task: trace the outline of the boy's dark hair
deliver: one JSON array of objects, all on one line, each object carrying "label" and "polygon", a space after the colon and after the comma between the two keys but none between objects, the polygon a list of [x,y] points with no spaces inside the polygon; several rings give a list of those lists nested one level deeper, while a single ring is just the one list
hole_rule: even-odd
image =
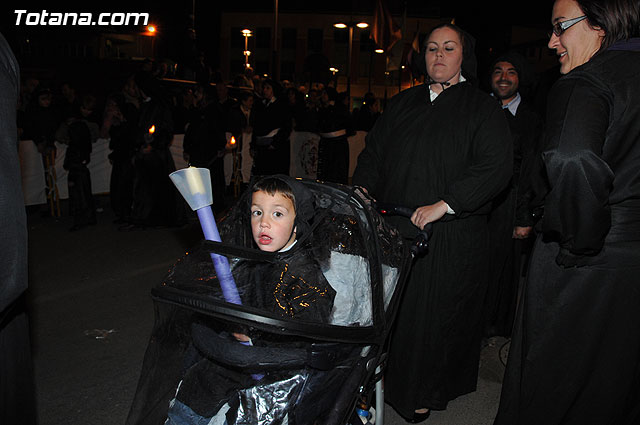
[{"label": "boy's dark hair", "polygon": [[[297,227],[297,234],[299,238],[310,230],[312,221],[315,214],[314,195],[302,182],[292,177],[284,175],[273,175],[261,178],[251,186],[251,193],[261,190],[271,195],[279,193],[291,200],[296,216],[294,225]],[[251,200],[250,195],[247,200],[250,206]]]},{"label": "boy's dark hair", "polygon": [[254,193],[259,191],[263,191],[272,196],[276,194],[280,194],[291,201],[294,207],[294,212],[296,208],[296,203],[295,196],[290,186],[281,179],[274,177],[266,177],[256,182],[252,189],[253,194]]}]

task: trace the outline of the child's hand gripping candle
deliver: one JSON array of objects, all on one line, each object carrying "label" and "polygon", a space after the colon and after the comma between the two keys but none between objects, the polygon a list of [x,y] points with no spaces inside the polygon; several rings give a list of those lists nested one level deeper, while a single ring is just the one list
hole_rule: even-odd
[{"label": "child's hand gripping candle", "polygon": [[[210,171],[205,168],[188,167],[171,173],[169,176],[189,205],[192,210],[196,211],[202,228],[205,239],[218,242],[221,242],[221,240],[210,205],[212,204],[212,194],[210,176]],[[218,279],[220,283],[225,300],[230,303],[238,304],[242,304],[241,300],[226,257],[222,255],[210,253]]]}]

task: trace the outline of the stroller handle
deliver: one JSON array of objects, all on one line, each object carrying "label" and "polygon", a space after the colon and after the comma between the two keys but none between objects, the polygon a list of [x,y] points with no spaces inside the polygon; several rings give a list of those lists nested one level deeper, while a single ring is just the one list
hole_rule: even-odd
[{"label": "stroller handle", "polygon": [[[415,257],[426,253],[429,247],[429,243],[433,231],[432,227],[432,223],[427,223],[420,232],[416,235],[410,248],[411,253]],[[416,210],[411,208],[394,204],[378,202],[374,204],[376,209],[382,216],[390,216],[395,215],[410,218]]]},{"label": "stroller handle", "polygon": [[235,339],[223,336],[207,326],[194,322],[191,327],[192,342],[197,350],[205,357],[213,361],[244,370],[248,372],[266,372],[276,370],[288,370],[301,368],[307,366],[319,370],[328,370],[335,366],[336,361],[335,348],[336,344],[314,344],[306,348],[293,348],[289,346],[278,347],[256,346],[250,346],[238,343]]}]

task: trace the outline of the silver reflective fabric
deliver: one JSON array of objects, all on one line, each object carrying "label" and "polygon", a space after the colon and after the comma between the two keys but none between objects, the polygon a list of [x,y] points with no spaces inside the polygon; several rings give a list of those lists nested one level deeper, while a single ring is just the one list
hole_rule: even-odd
[{"label": "silver reflective fabric", "polygon": [[239,391],[240,401],[236,425],[268,425],[274,423],[275,421],[280,422],[286,415],[292,405],[294,404],[306,378],[299,374],[285,380],[266,385],[258,386]]}]

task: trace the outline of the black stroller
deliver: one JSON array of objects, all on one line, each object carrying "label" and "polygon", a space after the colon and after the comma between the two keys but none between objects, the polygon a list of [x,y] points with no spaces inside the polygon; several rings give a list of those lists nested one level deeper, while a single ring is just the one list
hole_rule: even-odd
[{"label": "black stroller", "polygon": [[[321,259],[322,272],[336,293],[329,324],[282,318],[253,306],[246,283],[234,275],[243,304],[238,305],[225,302],[210,257],[211,251],[226,256],[232,268],[241,260],[267,264],[278,262],[282,253],[268,253],[252,248],[247,214],[236,205],[218,225],[223,243],[205,241],[178,261],[169,272],[162,284],[152,290],[155,312],[155,325],[145,356],[137,389],[127,421],[127,425],[246,424],[362,424],[354,413],[358,404],[364,400],[370,403],[377,382],[378,420],[382,415],[381,380],[389,334],[412,257],[409,246],[394,228],[388,226],[366,197],[345,186],[302,180],[315,198],[316,213],[308,235]],[[234,332],[251,333],[255,342],[253,346],[243,345],[229,336]],[[175,410],[182,412],[178,418],[168,419]],[[237,205],[242,204],[250,194],[245,193]]]}]

